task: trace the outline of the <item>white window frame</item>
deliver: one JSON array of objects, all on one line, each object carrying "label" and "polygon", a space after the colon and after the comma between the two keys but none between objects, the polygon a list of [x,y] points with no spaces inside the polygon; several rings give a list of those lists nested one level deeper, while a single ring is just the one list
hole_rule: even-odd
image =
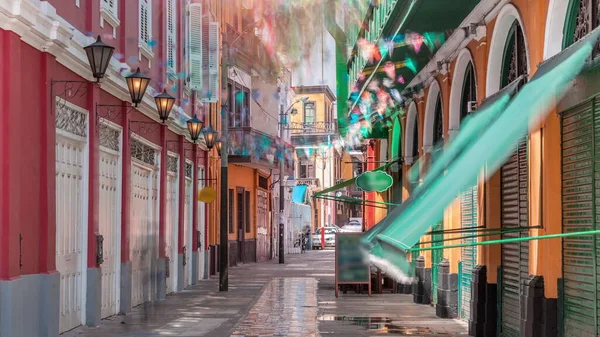
[{"label": "white window frame", "polygon": [[[118,0],[100,0],[100,27],[104,29],[104,22],[106,21],[113,29],[113,38],[116,38],[116,30],[120,25],[120,21],[118,17],[118,4],[119,6]],[[110,7],[108,4],[108,1],[112,1],[114,6]]]},{"label": "white window frame", "polygon": [[[141,57],[142,55],[146,57],[150,60],[154,57],[154,54],[150,45],[149,47],[149,42],[152,41],[152,0],[139,0],[139,9],[138,13],[139,19],[139,29],[138,33],[140,54],[139,60],[141,61]],[[142,39],[142,12],[145,2],[147,5],[147,20],[146,24],[147,30],[147,41]]]},{"label": "white window frame", "polygon": [[183,53],[184,58],[182,58],[184,64],[182,69],[185,73],[184,84],[184,93],[191,97],[192,91],[190,85],[190,54],[191,50],[190,41],[191,40],[190,33],[190,10],[189,6],[190,4],[190,0],[186,0],[185,3],[186,8],[184,22],[184,46]]},{"label": "white window frame", "polygon": [[[175,0],[165,0],[165,14],[166,18],[165,23],[165,32],[166,30],[165,38],[166,52],[165,58],[167,61],[167,77],[172,80],[177,81],[177,41],[178,43],[177,34],[177,4],[179,1]],[[168,9],[169,1],[171,2],[171,17],[169,17],[169,11]],[[169,58],[169,53],[172,53],[172,62],[170,65]],[[172,31],[170,31],[169,22],[172,19]],[[172,44],[169,43],[169,36],[172,40]]]}]

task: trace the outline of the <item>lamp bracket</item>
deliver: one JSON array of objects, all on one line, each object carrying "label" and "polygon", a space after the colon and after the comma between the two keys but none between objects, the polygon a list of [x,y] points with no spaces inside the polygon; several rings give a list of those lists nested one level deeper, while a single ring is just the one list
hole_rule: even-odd
[{"label": "lamp bracket", "polygon": [[108,120],[113,120],[120,116],[123,113],[128,114],[132,111],[137,109],[133,106],[125,107],[121,105],[100,104],[96,103],[96,123],[99,124],[102,120],[102,122]]},{"label": "lamp bracket", "polygon": [[152,122],[138,121],[130,120],[129,123],[129,131],[131,136],[131,133],[144,134],[155,132],[161,124],[160,124],[156,122]]},{"label": "lamp bracket", "polygon": [[[55,80],[51,80],[51,93],[50,97],[51,101],[51,107],[50,111],[53,112],[55,108],[61,109],[65,107],[67,100],[76,97],[80,97],[84,96],[87,92],[88,86],[88,81]],[[56,101],[56,106],[54,103],[54,97],[58,98]],[[55,84],[57,87],[55,90]]]},{"label": "lamp bracket", "polygon": [[[184,152],[187,151],[193,151],[193,146],[198,144],[187,143],[189,142],[185,142],[183,143],[184,147]],[[170,144],[176,143],[179,144],[179,140],[167,140],[167,150],[176,152],[174,151],[177,150],[172,148],[171,149]]]}]

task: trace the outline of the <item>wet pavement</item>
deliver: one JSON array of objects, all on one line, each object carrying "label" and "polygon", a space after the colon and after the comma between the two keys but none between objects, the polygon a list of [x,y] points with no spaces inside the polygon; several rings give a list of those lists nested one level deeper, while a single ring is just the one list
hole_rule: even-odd
[{"label": "wet pavement", "polygon": [[437,318],[433,307],[413,304],[411,295],[385,293],[371,296],[350,291],[336,299],[334,292],[334,251],[326,250],[286,256],[286,265],[279,265],[277,261],[239,266],[230,269],[230,292],[218,292],[218,277],[202,281],[196,286],[177,294],[168,296],[166,300],[139,306],[126,316],[114,316],[104,320],[99,327],[81,327],[61,335],[65,337],[105,337],[206,336],[214,337],[237,336],[255,337],[270,336],[338,336],[342,337],[387,336],[466,336],[466,322]]}]

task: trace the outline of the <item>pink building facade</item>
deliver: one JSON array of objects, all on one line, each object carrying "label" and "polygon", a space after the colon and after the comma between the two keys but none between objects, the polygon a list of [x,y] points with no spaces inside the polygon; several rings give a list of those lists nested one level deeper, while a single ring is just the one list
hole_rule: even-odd
[{"label": "pink building facade", "polygon": [[[188,82],[189,0],[21,0],[0,0],[0,101],[4,102],[0,116],[0,299],[0,336],[55,336],[83,324],[96,325],[103,318],[128,311],[140,303],[164,298],[167,293],[179,291],[208,275],[206,204],[197,201],[198,191],[205,185],[208,148],[190,142],[185,121],[195,114],[204,119],[202,106]],[[93,42],[98,35],[116,50],[108,70],[100,85],[93,78],[83,47]],[[138,68],[152,80],[144,98],[137,108],[133,107],[124,77]],[[177,99],[168,123],[160,123],[153,97],[164,89]]]}]

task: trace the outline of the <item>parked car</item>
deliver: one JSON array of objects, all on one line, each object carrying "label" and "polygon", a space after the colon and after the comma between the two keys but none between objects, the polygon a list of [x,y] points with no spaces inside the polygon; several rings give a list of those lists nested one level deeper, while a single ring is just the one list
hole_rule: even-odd
[{"label": "parked car", "polygon": [[361,224],[357,222],[352,222],[352,221],[347,224],[343,226],[342,225],[341,232],[349,232],[353,233],[357,232],[358,233],[362,232],[362,224]]},{"label": "parked car", "polygon": [[[335,246],[335,234],[340,231],[337,227],[325,227],[324,230],[325,230],[324,234],[325,238],[325,247],[331,247]],[[321,230],[324,228],[317,228],[311,239],[312,243],[312,249],[322,249],[321,242]]]}]

